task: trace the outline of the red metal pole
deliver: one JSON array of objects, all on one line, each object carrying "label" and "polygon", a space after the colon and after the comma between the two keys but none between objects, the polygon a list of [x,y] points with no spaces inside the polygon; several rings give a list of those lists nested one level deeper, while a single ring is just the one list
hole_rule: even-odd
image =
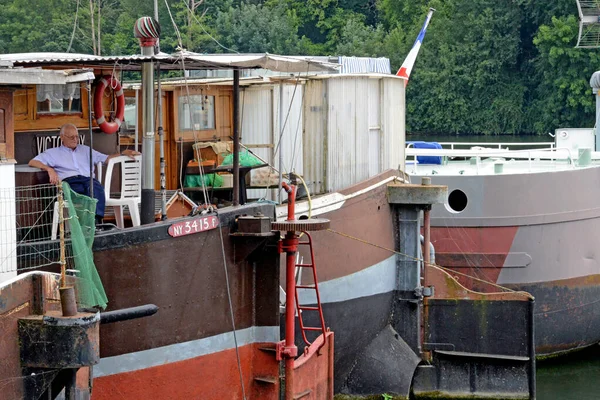
[{"label": "red metal pole", "polygon": [[[298,351],[295,345],[295,295],[296,287],[295,278],[296,256],[299,239],[295,232],[289,230],[283,240],[283,247],[286,254],[286,298],[285,347],[283,351],[285,358],[285,400],[294,400],[294,361]],[[283,182],[282,186],[288,194],[288,221],[294,220],[295,216],[295,203],[296,187]]]},{"label": "red metal pole", "polygon": [[294,372],[294,360],[297,354],[297,348],[295,345],[295,270],[295,257],[296,251],[292,251],[294,247],[297,249],[298,240],[294,232],[287,232],[285,241],[288,248],[286,252],[286,324],[285,347],[285,400],[293,400],[294,395],[293,390],[294,386],[293,382]]},{"label": "red metal pole", "polygon": [[291,221],[295,219],[295,201],[296,191],[297,189],[295,185],[289,185],[285,182],[282,182],[282,187],[288,194],[288,216],[286,220]]}]

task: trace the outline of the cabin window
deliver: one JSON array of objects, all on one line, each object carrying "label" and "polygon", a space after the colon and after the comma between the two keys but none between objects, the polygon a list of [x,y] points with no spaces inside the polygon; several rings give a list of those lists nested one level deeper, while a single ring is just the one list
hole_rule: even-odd
[{"label": "cabin window", "polygon": [[137,124],[137,103],[135,97],[125,97],[124,123],[121,128],[121,131],[135,131]]},{"label": "cabin window", "polygon": [[37,113],[79,113],[82,111],[81,104],[80,84],[76,83],[64,85],[37,85]]},{"label": "cabin window", "polygon": [[199,95],[186,96],[180,96],[178,102],[178,114],[179,130],[210,130],[215,129],[215,96]]}]

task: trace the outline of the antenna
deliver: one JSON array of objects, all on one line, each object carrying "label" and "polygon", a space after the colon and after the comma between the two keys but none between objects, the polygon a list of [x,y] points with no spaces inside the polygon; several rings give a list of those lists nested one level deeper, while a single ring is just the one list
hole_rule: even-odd
[{"label": "antenna", "polygon": [[578,41],[576,47],[579,48],[596,48],[600,47],[600,1],[596,0],[576,0],[579,14],[579,32]]}]

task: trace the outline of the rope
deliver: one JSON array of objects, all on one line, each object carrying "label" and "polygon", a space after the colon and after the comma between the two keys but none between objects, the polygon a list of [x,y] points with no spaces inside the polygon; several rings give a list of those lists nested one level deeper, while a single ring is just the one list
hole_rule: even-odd
[{"label": "rope", "polygon": [[441,266],[431,262],[427,263],[422,259],[382,246],[370,242],[329,228],[328,231],[353,240],[384,250],[388,251],[395,254],[403,256],[414,261],[417,261],[427,265],[435,267],[444,270],[449,273],[464,276],[480,282],[485,283],[498,288],[502,290],[507,292],[518,293],[522,293],[531,296],[529,293],[522,291],[517,291],[497,284],[492,282],[488,281],[463,273],[454,270],[446,267]]},{"label": "rope", "polygon": [[77,25],[78,17],[78,13],[80,4],[80,0],[77,0],[76,9],[76,13],[75,15],[73,28],[72,33],[68,47],[66,53],[69,53],[71,49],[73,42]]},{"label": "rope", "polygon": [[245,390],[240,357],[239,353],[239,349],[237,340],[235,323],[231,295],[229,279],[228,275],[226,258],[225,254],[223,237],[221,224],[219,224],[219,230],[221,243],[223,262],[225,274],[226,281],[227,293],[229,304],[229,309],[231,318],[235,348],[240,379],[240,384],[241,384],[243,400],[246,400],[246,394]]},{"label": "rope", "polygon": [[238,54],[240,54],[239,52],[233,49],[231,49],[223,45],[206,30],[194,12],[190,7],[188,3],[188,1],[182,0],[183,4],[185,4],[185,5],[190,13],[194,18],[199,25],[200,27],[206,35],[210,37],[216,44],[225,50]]},{"label": "rope", "polygon": [[[190,99],[189,87],[186,73],[185,62],[183,55],[183,45],[180,33],[172,15],[168,2],[164,0],[171,20],[177,35],[179,46],[181,50],[180,60],[183,72],[184,81],[186,90],[186,96],[191,127],[194,138],[194,144],[198,144],[197,133],[194,125],[194,121]],[[204,180],[204,170],[197,149],[194,149],[195,155],[199,165],[199,172],[203,197],[204,199],[204,204],[207,209],[211,209],[211,204],[209,203],[208,192]],[[183,172],[183,137],[181,141],[180,151],[181,165],[179,178],[181,187],[183,190],[182,176]]]},{"label": "rope", "polygon": [[[300,79],[300,75],[298,75],[295,83],[293,92],[290,101],[284,122],[282,126],[280,126],[280,133],[277,145],[274,152],[274,157],[281,151],[280,147],[282,139],[290,114],[295,96]],[[283,166],[279,166],[284,172],[287,168]],[[283,85],[283,80],[278,84]],[[280,90],[280,95],[283,95],[282,90]],[[280,105],[281,103],[281,99],[279,99]],[[281,110],[280,111],[281,114]]]},{"label": "rope", "polygon": [[[225,270],[225,281],[227,288],[227,298],[229,301],[229,313],[231,317],[231,325],[233,329],[233,340],[235,344],[235,354],[237,358],[238,369],[240,376],[240,384],[242,387],[242,399],[246,400],[246,389],[244,386],[244,376],[242,372],[242,364],[240,358],[239,348],[235,326],[235,319],[233,313],[233,303],[231,300],[231,290],[229,282],[229,274],[227,271],[227,259],[225,256],[225,244],[223,241],[223,231],[220,223],[219,226],[219,235],[221,239],[221,253],[223,256],[223,267]],[[188,110],[190,114],[190,121],[192,125],[192,131],[194,135],[194,143],[198,143],[192,116],[192,109],[190,101],[190,92],[185,69],[185,61],[182,55],[180,60],[183,71],[183,76],[185,84],[186,94],[188,105]],[[210,205],[208,201],[208,194],[204,180],[204,169],[198,156],[198,166],[200,173],[202,184],[202,192],[204,196],[205,205],[210,209]],[[183,43],[176,24],[170,9],[169,4],[166,0],[164,0],[179,41],[179,45],[183,52]],[[181,162],[183,167],[183,137],[181,143]],[[181,180],[181,175],[179,179]]]}]

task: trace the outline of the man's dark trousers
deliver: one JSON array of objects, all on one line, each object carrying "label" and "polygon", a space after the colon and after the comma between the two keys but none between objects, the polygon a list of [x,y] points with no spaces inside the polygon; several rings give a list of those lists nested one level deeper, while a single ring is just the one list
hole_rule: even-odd
[{"label": "man's dark trousers", "polygon": [[[85,195],[90,197],[90,178],[84,176],[78,175],[70,177],[64,179],[70,186],[72,190],[77,193]],[[105,192],[103,187],[101,183],[97,180],[93,178],[93,185],[94,183],[93,192],[94,198],[98,200],[96,208],[96,216],[100,219],[104,217],[105,203]]]}]

